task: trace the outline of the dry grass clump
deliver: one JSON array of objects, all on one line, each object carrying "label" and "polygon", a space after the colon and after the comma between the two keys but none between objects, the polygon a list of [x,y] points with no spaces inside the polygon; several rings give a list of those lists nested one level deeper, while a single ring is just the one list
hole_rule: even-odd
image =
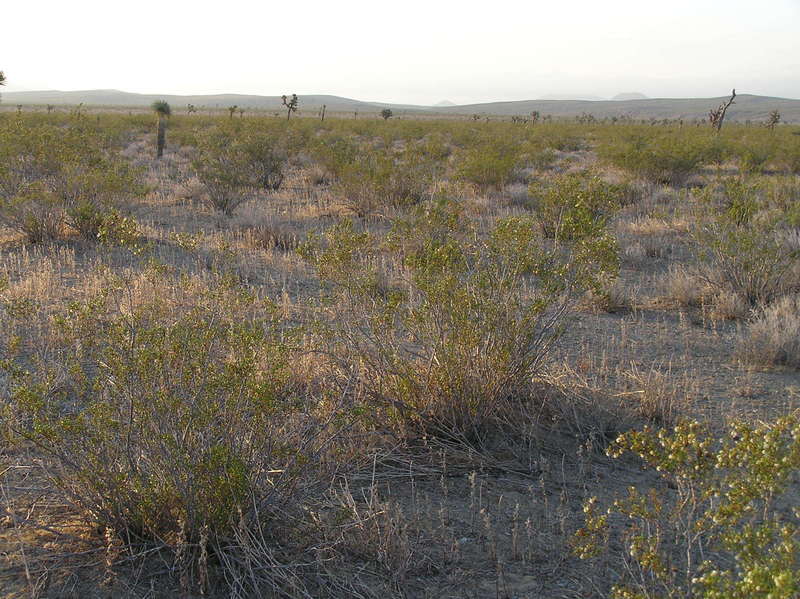
[{"label": "dry grass clump", "polygon": [[752,321],[746,325],[739,345],[738,354],[743,361],[756,366],[772,366],[779,365],[800,368],[800,294],[793,294],[780,299],[771,305],[759,310]]},{"label": "dry grass clump", "polygon": [[282,227],[278,224],[270,223],[264,223],[253,227],[248,227],[242,232],[242,236],[248,246],[268,250],[278,250],[284,252],[293,252],[300,246],[304,238],[297,231]]},{"label": "dry grass clump", "polygon": [[632,400],[632,408],[634,413],[648,422],[668,426],[675,423],[685,412],[686,402],[679,387],[673,383],[671,373],[655,368],[645,371],[632,363],[631,368],[622,372],[624,389],[619,395],[629,404]]},{"label": "dry grass clump", "polygon": [[617,313],[626,311],[630,309],[634,301],[629,291],[618,277],[605,283],[597,289],[589,289],[582,299],[581,306],[586,309],[601,311],[611,313]]},{"label": "dry grass clump", "polygon": [[661,286],[665,297],[684,307],[698,307],[706,303],[711,296],[709,288],[702,278],[685,267],[681,266],[671,266],[661,281]]}]

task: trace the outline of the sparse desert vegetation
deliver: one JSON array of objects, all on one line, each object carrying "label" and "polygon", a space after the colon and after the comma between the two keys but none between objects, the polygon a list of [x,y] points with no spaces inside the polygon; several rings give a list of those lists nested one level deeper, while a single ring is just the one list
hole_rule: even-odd
[{"label": "sparse desert vegetation", "polygon": [[292,94],[275,117],[252,111],[214,115],[153,104],[154,113],[0,111],[0,588],[6,597],[451,597],[786,598],[800,595],[800,486],[800,130],[772,115],[767,127],[725,121],[725,126],[548,119],[408,119],[391,113],[323,118],[302,116]]}]

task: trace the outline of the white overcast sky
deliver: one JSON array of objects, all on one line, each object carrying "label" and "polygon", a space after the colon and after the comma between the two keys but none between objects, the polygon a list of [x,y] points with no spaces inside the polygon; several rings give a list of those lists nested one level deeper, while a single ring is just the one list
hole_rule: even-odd
[{"label": "white overcast sky", "polygon": [[800,98],[800,0],[632,0],[464,1],[420,0],[259,1],[83,0],[2,0],[0,35],[0,67],[9,79],[8,89],[119,89],[132,92],[176,94],[249,93],[265,95],[327,93],[365,100],[427,104],[446,99],[457,103],[531,99],[551,94],[579,94],[609,97],[621,92],[641,92],[651,97],[722,96],[735,86],[738,92]]}]

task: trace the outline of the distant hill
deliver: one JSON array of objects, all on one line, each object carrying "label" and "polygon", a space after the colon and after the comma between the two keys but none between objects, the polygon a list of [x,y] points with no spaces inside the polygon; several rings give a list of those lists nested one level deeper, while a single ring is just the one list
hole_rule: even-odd
[{"label": "distant hill", "polygon": [[641,100],[648,99],[647,95],[637,92],[627,92],[623,93],[620,93],[616,95],[611,99],[615,101],[632,100]]},{"label": "distant hill", "polygon": [[456,106],[456,104],[448,100],[443,100],[439,102],[438,102],[433,106],[435,107],[449,107]]},{"label": "distant hill", "polygon": [[[597,118],[628,117],[634,119],[706,119],[709,111],[728,99],[727,97],[682,99],[676,98],[593,101],[541,100],[484,103],[437,109],[442,114],[473,114],[502,116],[525,115],[537,110],[543,115],[550,115],[554,117],[575,117],[585,113],[590,114]],[[726,118],[732,121],[765,120],[771,111],[778,109],[784,122],[800,123],[800,100],[742,94],[737,96],[734,104],[729,108]]]},{"label": "distant hill", "polygon": [[[60,105],[76,105],[82,103],[88,106],[148,107],[153,101],[160,100],[168,101],[174,110],[180,110],[190,104],[206,109],[225,109],[234,105],[243,108],[267,110],[284,110],[280,96],[267,96],[234,94],[200,95],[141,94],[114,90],[100,90],[66,91],[51,90],[41,91],[7,92],[2,95],[2,101],[6,104],[43,105],[47,104]],[[325,105],[329,111],[352,111],[376,112],[387,106],[398,110],[425,110],[429,107],[422,106],[368,102],[329,95],[301,95],[299,110],[317,110]]]},{"label": "distant hill", "polygon": [[540,97],[539,100],[550,101],[600,101],[604,99],[596,95],[585,94],[549,94]]},{"label": "distant hill", "polygon": [[[728,97],[683,99],[679,98],[643,98],[604,100],[575,100],[553,99],[495,102],[466,105],[454,105],[443,102],[435,107],[363,101],[331,95],[300,95],[300,112],[316,111],[326,104],[328,112],[349,112],[376,113],[385,108],[415,114],[440,115],[480,115],[504,117],[529,114],[534,111],[557,118],[574,117],[587,113],[597,118],[626,117],[634,119],[706,119],[709,111]],[[280,96],[267,96],[232,94],[204,95],[173,95],[139,94],[114,90],[54,91],[23,91],[2,93],[3,105],[78,105],[116,107],[148,107],[154,100],[164,100],[170,103],[175,111],[181,112],[190,103],[200,108],[224,110],[233,105],[248,109],[279,111],[284,109]],[[777,109],[785,122],[800,123],[800,100],[741,94],[728,111],[727,118],[732,121],[765,120],[770,112]],[[620,94],[617,98],[634,94]]]}]

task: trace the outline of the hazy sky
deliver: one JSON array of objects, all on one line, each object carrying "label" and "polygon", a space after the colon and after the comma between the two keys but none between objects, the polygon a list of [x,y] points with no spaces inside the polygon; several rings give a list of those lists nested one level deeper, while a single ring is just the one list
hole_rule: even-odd
[{"label": "hazy sky", "polygon": [[446,99],[459,103],[499,100],[534,99],[547,94],[588,94],[607,97],[632,90],[654,97],[721,96],[735,86],[738,92],[800,98],[800,0],[666,0],[662,2],[599,0],[539,0],[479,2],[350,0],[304,1],[185,1],[5,0],[0,31],[0,67],[10,80],[7,89],[88,89],[111,88],[143,93],[251,93],[264,95],[327,93],[367,100],[427,104]]}]

